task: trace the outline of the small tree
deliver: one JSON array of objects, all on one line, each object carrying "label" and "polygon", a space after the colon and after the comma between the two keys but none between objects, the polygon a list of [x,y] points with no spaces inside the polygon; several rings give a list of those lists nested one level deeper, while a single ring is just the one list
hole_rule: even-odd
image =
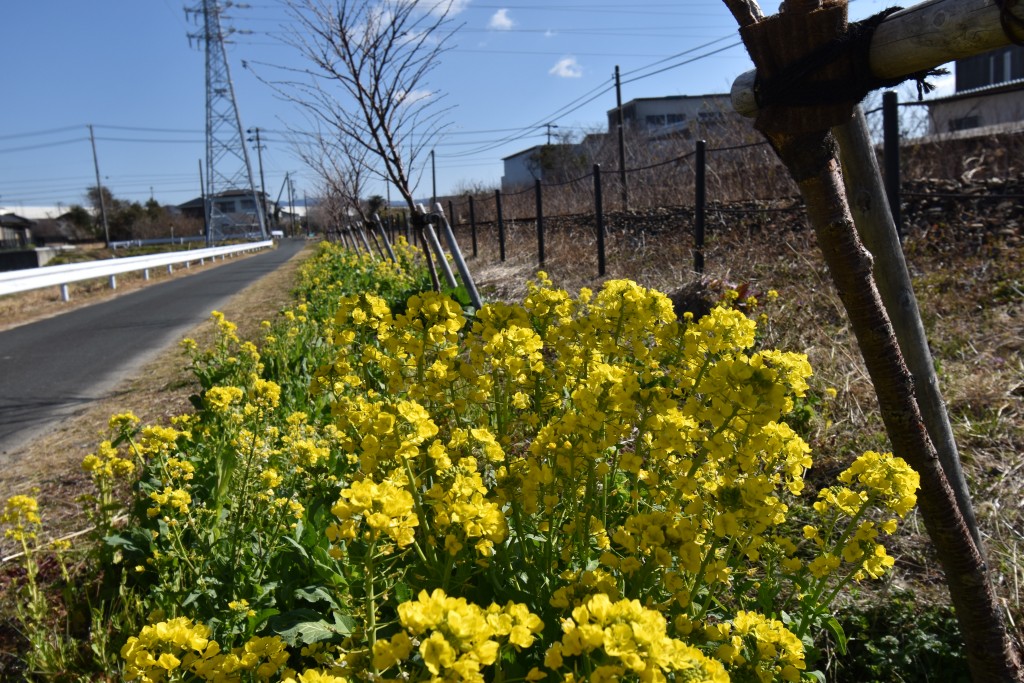
[{"label": "small tree", "polygon": [[367,169],[392,182],[411,212],[415,213],[414,180],[422,171],[417,162],[432,147],[445,126],[440,92],[430,88],[426,78],[437,67],[455,32],[452,17],[459,7],[455,0],[288,0],[288,9],[296,24],[285,38],[310,65],[305,68],[288,70],[292,77],[271,84],[306,109],[329,130],[363,148],[369,154],[363,161]]}]

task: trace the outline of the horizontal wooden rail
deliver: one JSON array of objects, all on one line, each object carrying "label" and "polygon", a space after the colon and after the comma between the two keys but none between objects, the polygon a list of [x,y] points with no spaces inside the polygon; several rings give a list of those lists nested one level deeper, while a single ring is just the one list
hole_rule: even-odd
[{"label": "horizontal wooden rail", "polygon": [[[879,25],[872,37],[869,54],[870,69],[874,76],[887,79],[900,78],[936,67],[951,61],[976,55],[1012,44],[1002,27],[999,6],[992,0],[929,0],[892,14]],[[730,92],[734,109],[743,116],[754,117],[758,109],[755,91],[756,70],[750,70],[736,78]],[[1024,19],[1019,5],[1013,8],[1014,16]]]},{"label": "horizontal wooden rail", "polygon": [[133,257],[108,259],[0,273],[0,296],[53,286],[61,286],[63,299],[67,300],[67,285],[73,282],[109,277],[113,286],[117,286],[114,277],[120,273],[143,271],[158,267],[171,267],[176,264],[196,262],[273,247],[274,241],[265,241],[193,250],[179,251]]}]

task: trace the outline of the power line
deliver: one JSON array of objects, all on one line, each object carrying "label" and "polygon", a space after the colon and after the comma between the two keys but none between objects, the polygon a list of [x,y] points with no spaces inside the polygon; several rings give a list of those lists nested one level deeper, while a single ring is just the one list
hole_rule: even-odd
[{"label": "power line", "polygon": [[19,139],[52,134],[86,128],[85,123],[57,128],[22,133],[10,134],[0,136],[0,140]]},{"label": "power line", "polygon": [[0,149],[0,153],[9,153],[27,151],[65,145],[86,141],[90,138],[84,137],[34,145],[11,148]]},{"label": "power line", "polygon": [[637,76],[631,79],[622,81],[622,85],[638,81],[700,60],[725,51],[743,44],[741,40],[736,42],[686,60],[673,64],[643,75]]}]

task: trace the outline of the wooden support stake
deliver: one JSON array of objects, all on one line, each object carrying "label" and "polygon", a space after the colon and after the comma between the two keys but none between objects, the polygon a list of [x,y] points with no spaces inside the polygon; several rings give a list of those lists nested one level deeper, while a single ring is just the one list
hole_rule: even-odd
[{"label": "wooden support stake", "polygon": [[876,158],[862,110],[858,106],[852,121],[833,130],[840,145],[844,181],[857,231],[874,260],[873,272],[882,299],[913,381],[917,402],[930,438],[935,447],[944,472],[953,490],[958,505],[978,550],[984,556],[982,543],[945,404],[941,395],[932,357],[898,235],[882,184]]},{"label": "wooden support stake", "polygon": [[[1001,25],[999,6],[992,0],[929,0],[890,15],[877,28],[872,38],[869,54],[870,70],[875,77],[886,79],[901,78],[937,67],[950,61],[979,54],[1012,44]],[[755,94],[756,70],[751,70],[739,76],[734,82],[731,92],[733,106],[738,113],[752,118],[759,111]],[[1011,3],[1008,10],[1019,18],[1024,18],[1024,3]],[[736,16],[737,11],[728,3]]]}]

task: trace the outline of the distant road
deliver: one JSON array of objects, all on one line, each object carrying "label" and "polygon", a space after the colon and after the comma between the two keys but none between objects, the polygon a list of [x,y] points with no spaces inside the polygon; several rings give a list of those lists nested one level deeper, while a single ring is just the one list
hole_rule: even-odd
[{"label": "distant road", "polygon": [[304,240],[285,240],[273,249],[188,276],[147,287],[128,294],[0,333],[0,459],[49,426],[99,398],[166,347],[173,344],[190,329],[209,317],[210,312],[222,306],[228,298],[278,267],[306,246]]}]

